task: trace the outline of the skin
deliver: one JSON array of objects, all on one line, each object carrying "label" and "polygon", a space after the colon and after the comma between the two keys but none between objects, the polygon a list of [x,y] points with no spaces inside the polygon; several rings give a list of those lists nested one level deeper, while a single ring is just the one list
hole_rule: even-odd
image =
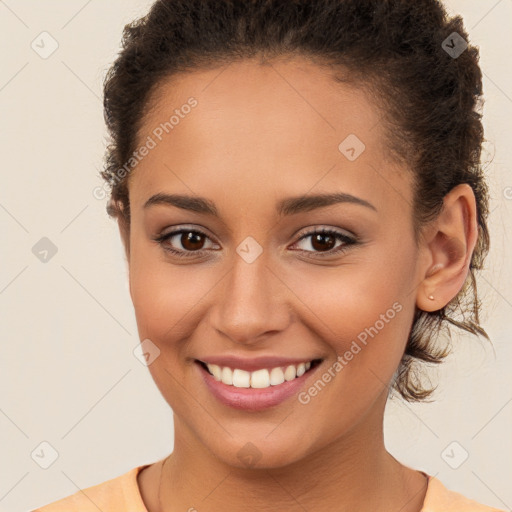
[{"label": "skin", "polygon": [[[477,236],[475,197],[469,185],[459,185],[446,196],[442,214],[426,228],[419,247],[414,244],[412,225],[412,184],[410,171],[387,158],[379,110],[360,89],[333,82],[329,70],[303,58],[274,60],[270,65],[248,60],[217,69],[178,75],[160,86],[139,132],[140,143],[193,95],[199,103],[138,165],[130,177],[131,226],[118,223],[128,258],[130,290],[141,340],[149,338],[161,352],[148,369],[175,416],[174,450],[165,466],[160,509],[158,491],[162,460],[139,473],[138,484],[148,511],[184,511],[194,507],[199,511],[280,510],[419,512],[427,489],[424,475],[400,463],[384,448],[383,419],[390,382],[403,354],[416,307],[430,312],[442,308],[458,293],[464,283]],[[323,359],[314,381],[329,369],[365,328],[371,326],[397,302],[403,307],[306,406],[294,396],[277,406],[258,412],[235,410],[218,402],[205,386],[194,360],[209,354],[270,355]],[[288,197],[343,191],[370,202],[378,211],[357,204],[341,203],[281,218],[275,211],[275,202]],[[143,206],[156,193],[171,193],[205,197],[216,204],[220,217],[183,210],[171,205]],[[183,226],[205,232],[196,247],[204,249],[199,257],[177,236],[163,244],[193,254],[189,259],[173,256],[152,238]],[[300,239],[304,232],[326,227],[359,239],[344,252],[321,258],[321,254],[339,247],[343,242],[313,246],[313,236]],[[352,163],[337,148],[349,134],[355,134],[367,147]],[[250,235],[264,251],[249,265],[235,250]],[[262,455],[255,465],[249,468],[236,454],[250,441]]]}]

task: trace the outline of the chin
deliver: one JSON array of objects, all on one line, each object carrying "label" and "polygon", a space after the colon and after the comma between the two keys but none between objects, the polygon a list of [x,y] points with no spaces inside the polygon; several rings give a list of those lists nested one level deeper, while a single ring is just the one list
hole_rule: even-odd
[{"label": "chin", "polygon": [[253,435],[247,435],[245,439],[240,438],[225,440],[226,444],[217,444],[208,448],[217,459],[230,466],[242,469],[266,469],[281,468],[300,461],[305,455],[307,451],[307,446],[300,450],[299,445],[302,436],[298,435],[297,438],[288,434],[282,438],[275,436],[274,440],[271,441],[259,432]]}]

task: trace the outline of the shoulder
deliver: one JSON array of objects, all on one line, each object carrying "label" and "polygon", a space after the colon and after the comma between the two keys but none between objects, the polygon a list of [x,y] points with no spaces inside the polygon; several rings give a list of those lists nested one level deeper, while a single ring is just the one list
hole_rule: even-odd
[{"label": "shoulder", "polygon": [[429,475],[429,481],[423,507],[421,512],[504,512],[504,510],[491,507],[477,502],[457,492],[446,488],[441,481],[434,477]]},{"label": "shoulder", "polygon": [[37,509],[31,512],[98,512],[99,509],[103,512],[124,512],[127,510],[134,512],[147,512],[138,487],[137,480],[137,474],[148,465],[138,466],[121,475],[98,484],[80,490],[73,494],[51,503]]}]

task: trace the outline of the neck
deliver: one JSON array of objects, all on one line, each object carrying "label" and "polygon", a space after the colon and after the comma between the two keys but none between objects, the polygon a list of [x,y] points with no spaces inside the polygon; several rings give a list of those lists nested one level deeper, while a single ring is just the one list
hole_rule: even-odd
[{"label": "neck", "polygon": [[233,511],[238,510],[286,510],[293,511],[314,510],[319,512],[336,510],[342,512],[357,510],[361,512],[385,511],[417,512],[421,510],[426,490],[426,478],[418,472],[404,466],[388,453],[384,446],[382,421],[377,425],[369,421],[354,427],[349,433],[294,463],[279,467],[259,468],[241,468],[232,466],[215,457],[179,419],[175,416],[175,448],[165,464],[160,497],[162,509],[168,512],[183,510]]}]

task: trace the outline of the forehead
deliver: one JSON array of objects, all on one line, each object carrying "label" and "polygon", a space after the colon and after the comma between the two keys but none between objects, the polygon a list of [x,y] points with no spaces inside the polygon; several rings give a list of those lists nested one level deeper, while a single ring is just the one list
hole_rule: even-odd
[{"label": "forehead", "polygon": [[139,203],[152,194],[179,189],[183,193],[193,193],[214,198],[233,193],[233,202],[238,192],[244,191],[244,202],[248,199],[247,190],[261,203],[261,199],[303,194],[309,192],[343,191],[383,204],[392,195],[410,201],[409,174],[387,158],[380,107],[368,98],[366,90],[353,84],[335,82],[332,70],[299,57],[265,64],[252,60],[237,62],[211,70],[196,71],[171,77],[158,87],[139,133],[138,145],[151,138],[156,145],[138,164],[131,177],[130,198]]}]

